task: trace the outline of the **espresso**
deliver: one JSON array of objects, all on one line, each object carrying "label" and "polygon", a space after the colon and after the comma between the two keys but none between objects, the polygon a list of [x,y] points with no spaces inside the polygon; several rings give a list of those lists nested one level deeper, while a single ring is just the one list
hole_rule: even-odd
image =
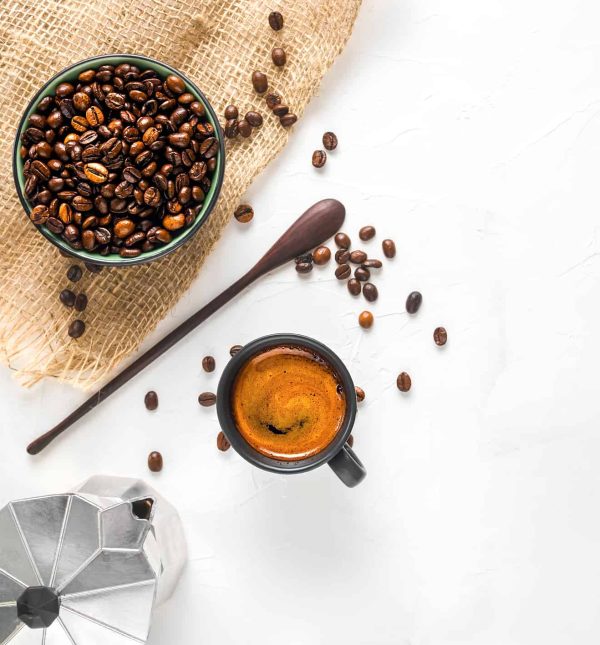
[{"label": "espresso", "polygon": [[305,459],[321,452],[333,441],[342,427],[346,410],[346,397],[338,376],[328,363],[315,353],[301,347],[279,346],[265,351],[251,358],[240,370],[233,385],[231,403],[234,420],[238,430],[247,443],[260,453],[270,458],[283,461],[295,461]]}]

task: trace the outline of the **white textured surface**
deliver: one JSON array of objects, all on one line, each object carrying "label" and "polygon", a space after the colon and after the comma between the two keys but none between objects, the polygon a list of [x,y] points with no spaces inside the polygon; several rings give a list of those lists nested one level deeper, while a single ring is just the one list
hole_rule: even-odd
[{"label": "white textured surface", "polygon": [[[269,277],[217,315],[39,458],[28,458],[23,447],[84,397],[51,382],[28,392],[17,388],[6,369],[0,373],[1,504],[13,497],[63,491],[98,471],[146,478],[178,506],[184,519],[191,559],[175,598],[157,613],[151,644],[272,645],[593,644],[600,640],[599,472],[598,326],[600,322],[600,233],[597,213],[600,140],[600,5],[592,0],[458,0],[366,0],[353,37],[285,151],[247,195],[257,214],[251,226],[232,223],[193,289],[155,335],[155,339],[236,278],[308,204],[327,195],[344,200],[348,211],[347,231],[355,238],[360,225],[375,223],[379,238],[394,237],[400,252],[376,280],[380,290],[375,327],[366,334],[355,323],[364,301],[353,301],[327,268],[301,280],[290,266]],[[234,454],[216,452],[216,411],[197,406],[197,393],[214,389],[230,345],[278,331],[300,331],[325,341],[346,360],[356,380],[367,392],[355,433],[357,450],[370,472],[365,484],[346,490],[327,468],[302,476],[285,478],[255,471]],[[321,173],[312,168],[309,157],[327,128],[337,132],[341,144]],[[404,297],[415,287],[424,293],[424,306],[414,319],[404,313]],[[146,454],[155,448],[163,452],[166,469],[157,476],[146,471]],[[405,397],[395,389],[395,376],[404,368],[413,376],[413,391]],[[159,391],[160,409],[153,414],[144,410],[143,395],[151,387]],[[430,336],[439,323],[448,327],[449,343],[440,351]],[[219,371],[207,377],[199,364],[207,352],[216,355]]]}]

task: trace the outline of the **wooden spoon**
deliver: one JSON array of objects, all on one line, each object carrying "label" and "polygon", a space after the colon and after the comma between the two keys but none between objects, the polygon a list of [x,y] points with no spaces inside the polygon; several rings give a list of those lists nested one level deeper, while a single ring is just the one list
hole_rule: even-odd
[{"label": "wooden spoon", "polygon": [[138,358],[93,395],[56,426],[29,444],[27,452],[33,455],[39,453],[63,432],[140,372],[252,283],[267,273],[318,246],[338,231],[345,220],[345,208],[339,201],[332,199],[325,199],[314,204],[288,229],[254,267],[217,297],[191,316]]}]

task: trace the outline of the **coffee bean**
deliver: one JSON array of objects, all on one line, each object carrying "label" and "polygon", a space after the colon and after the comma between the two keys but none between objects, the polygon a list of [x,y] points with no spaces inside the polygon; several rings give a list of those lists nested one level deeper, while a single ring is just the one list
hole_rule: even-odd
[{"label": "coffee bean", "polygon": [[359,238],[363,241],[367,241],[371,239],[376,236],[376,231],[375,227],[368,225],[370,226],[365,226],[360,229],[359,234]]},{"label": "coffee bean", "polygon": [[151,472],[158,472],[162,471],[163,467],[163,458],[160,452],[154,451],[149,454],[147,462],[148,463],[148,467]]},{"label": "coffee bean", "polygon": [[313,258],[314,264],[321,266],[329,262],[331,258],[331,252],[329,248],[325,246],[318,246],[313,253]]},{"label": "coffee bean", "polygon": [[352,448],[354,444],[354,438],[352,434],[348,437],[348,438],[346,442],[349,447]]},{"label": "coffee bean", "polygon": [[66,275],[68,279],[72,282],[78,282],[82,276],[82,272],[81,268],[77,265],[72,265],[68,270]]},{"label": "coffee bean", "polygon": [[359,323],[361,327],[365,328],[369,328],[373,325],[374,319],[373,314],[368,311],[363,311],[359,316]]},{"label": "coffee bean", "polygon": [[59,235],[63,233],[64,229],[64,224],[58,219],[54,217],[49,217],[46,221],[46,226],[53,234]]},{"label": "coffee bean", "polygon": [[48,219],[49,215],[48,208],[44,205],[39,204],[33,208],[30,214],[30,219],[36,226],[40,226],[46,223]]},{"label": "coffee bean", "polygon": [[97,127],[104,123],[104,115],[102,111],[98,106],[92,106],[86,110],[85,118],[91,127]]},{"label": "coffee bean", "polygon": [[269,15],[268,19],[270,27],[275,31],[278,31],[282,29],[284,25],[284,21],[283,17],[281,13],[276,11],[272,11]]},{"label": "coffee bean", "polygon": [[291,127],[297,121],[297,117],[295,114],[289,113],[282,116],[280,118],[280,124],[284,127]]},{"label": "coffee bean", "polygon": [[272,48],[271,54],[273,63],[279,67],[285,66],[287,59],[285,50],[279,47]]},{"label": "coffee bean", "polygon": [[88,303],[88,299],[85,293],[81,293],[76,296],[74,304],[75,311],[82,312],[86,309]]},{"label": "coffee bean", "polygon": [[226,137],[232,139],[237,137],[239,133],[238,123],[237,119],[231,119],[226,122],[223,130]]},{"label": "coffee bean", "polygon": [[237,353],[243,349],[243,346],[238,344],[235,345],[234,345],[230,348],[229,352],[232,357],[236,355]]},{"label": "coffee bean", "polygon": [[101,164],[96,162],[85,164],[84,168],[84,172],[87,178],[92,182],[98,184],[106,182],[108,180],[109,172],[107,168]]},{"label": "coffee bean", "polygon": [[234,213],[235,219],[239,222],[243,223],[247,223],[251,221],[254,217],[254,213],[253,209],[250,205],[246,204],[242,204],[237,207]]},{"label": "coffee bean", "polygon": [[209,373],[214,371],[216,365],[214,357],[210,356],[205,356],[202,361],[202,366],[204,370],[204,371]]},{"label": "coffee bean", "polygon": [[402,392],[408,392],[411,388],[412,383],[411,378],[408,373],[403,372],[398,375],[397,380],[397,385],[398,389]]},{"label": "coffee bean", "polygon": [[296,267],[295,267],[297,272],[302,274],[306,274],[311,272],[313,268],[313,264],[310,262],[298,262],[300,263],[296,263]]},{"label": "coffee bean", "polygon": [[271,92],[266,95],[265,100],[268,107],[272,110],[277,106],[281,104],[282,100],[281,96],[277,93]]},{"label": "coffee bean", "polygon": [[170,91],[175,94],[182,94],[185,90],[185,84],[183,80],[179,77],[175,75],[171,74],[166,79],[165,84]]},{"label": "coffee bean", "polygon": [[262,126],[263,122],[263,118],[261,114],[255,111],[250,111],[245,114],[245,119],[253,128],[257,128]]},{"label": "coffee bean", "polygon": [[366,259],[362,264],[362,266],[366,268],[371,269],[373,268],[378,269],[382,267],[382,263],[380,260],[374,259]]},{"label": "coffee bean", "polygon": [[157,392],[153,391],[148,391],[144,398],[144,402],[145,406],[148,410],[153,411],[157,409],[159,404]]},{"label": "coffee bean", "polygon": [[324,150],[315,150],[312,155],[312,165],[317,168],[320,168],[324,166],[327,160],[327,156]]},{"label": "coffee bean", "polygon": [[254,71],[252,75],[252,82],[254,89],[257,93],[262,94],[266,92],[268,88],[268,79],[266,75],[262,72],[258,71]]},{"label": "coffee bean", "polygon": [[366,282],[363,287],[363,295],[367,301],[372,302],[376,301],[378,297],[378,291],[376,286],[372,283]]},{"label": "coffee bean", "polygon": [[343,248],[336,251],[335,256],[335,261],[339,264],[346,264],[349,262],[350,256],[350,252],[346,249],[343,249]]},{"label": "coffee bean", "polygon": [[224,115],[226,120],[237,120],[239,115],[239,112],[237,107],[233,105],[229,105],[225,108],[224,113]]},{"label": "coffee bean", "polygon": [[217,444],[218,450],[219,450],[223,452],[228,451],[231,446],[230,442],[229,441],[222,431],[220,431],[217,436]]},{"label": "coffee bean", "polygon": [[350,262],[354,263],[355,264],[362,264],[367,259],[367,255],[364,251],[360,250],[355,250],[350,253]]},{"label": "coffee bean", "polygon": [[356,279],[362,282],[367,282],[370,278],[370,274],[369,270],[362,267],[359,267],[355,270],[354,275]]},{"label": "coffee bean", "polygon": [[415,314],[419,309],[422,303],[422,294],[417,291],[412,291],[408,296],[406,302],[406,311],[410,314]]},{"label": "coffee bean", "polygon": [[60,294],[59,298],[62,304],[70,308],[74,306],[76,300],[76,296],[72,291],[68,289],[64,289]]},{"label": "coffee bean", "polygon": [[386,258],[394,258],[396,254],[396,246],[392,239],[387,239],[382,242],[382,246],[383,252]]},{"label": "coffee bean", "polygon": [[199,404],[204,407],[208,407],[214,405],[216,402],[216,394],[209,392],[204,392],[199,395],[198,400]]},{"label": "coffee bean", "polygon": [[358,386],[355,386],[355,390],[356,396],[358,402],[363,402],[365,399],[365,393],[363,389]]},{"label": "coffee bean", "polygon": [[132,234],[135,229],[135,225],[133,221],[126,219],[122,219],[117,222],[114,227],[114,232],[117,238],[125,239]]},{"label": "coffee bean", "polygon": [[341,249],[349,249],[351,245],[351,241],[348,235],[342,232],[338,232],[340,233],[336,234],[334,240],[337,246]]},{"label": "coffee bean", "polygon": [[445,345],[447,341],[447,330],[443,327],[437,327],[434,331],[433,335],[434,341],[436,345],[441,346]]},{"label": "coffee bean", "polygon": [[360,295],[362,288],[361,284],[356,278],[352,278],[348,280],[347,287],[351,295],[356,296]]},{"label": "coffee bean", "polygon": [[322,138],[323,146],[324,144],[325,149],[330,151],[335,149],[338,144],[338,140],[336,135],[332,132],[325,132]]},{"label": "coffee bean", "polygon": [[274,106],[272,110],[275,115],[281,118],[289,113],[289,107],[286,105],[282,103],[279,104]]},{"label": "coffee bean", "polygon": [[71,338],[76,339],[80,338],[84,334],[85,330],[85,324],[81,319],[77,319],[72,321],[68,329],[68,334]]},{"label": "coffee bean", "polygon": [[338,280],[344,280],[350,277],[351,273],[351,267],[347,264],[342,264],[337,267],[335,271],[335,275]]},{"label": "coffee bean", "polygon": [[246,119],[241,119],[243,120],[238,121],[237,126],[239,134],[243,137],[247,138],[251,135],[252,131],[252,127]]},{"label": "coffee bean", "polygon": [[96,274],[101,272],[104,268],[100,265],[95,264],[87,262],[84,264],[87,270],[91,272]]}]

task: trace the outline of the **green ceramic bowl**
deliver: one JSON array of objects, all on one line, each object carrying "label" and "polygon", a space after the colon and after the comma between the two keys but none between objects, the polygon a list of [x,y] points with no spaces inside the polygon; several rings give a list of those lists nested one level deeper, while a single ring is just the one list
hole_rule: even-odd
[{"label": "green ceramic bowl", "polygon": [[76,82],[78,75],[83,71],[90,68],[96,68],[102,65],[118,65],[122,63],[132,63],[143,69],[153,69],[163,78],[170,74],[176,74],[184,80],[187,86],[186,91],[191,93],[205,106],[207,118],[214,128],[219,145],[216,168],[211,187],[207,195],[202,208],[193,225],[185,229],[168,244],[158,247],[135,258],[123,258],[117,254],[103,255],[83,250],[75,250],[59,236],[49,231],[45,226],[37,227],[44,236],[62,251],[85,262],[106,266],[131,266],[155,260],[168,254],[180,247],[196,233],[207,220],[217,201],[223,182],[225,160],[224,137],[214,110],[204,95],[192,81],[179,71],[166,64],[145,56],[125,54],[119,55],[103,55],[89,58],[74,64],[61,71],[46,83],[33,98],[27,107],[19,124],[13,151],[13,174],[18,196],[28,216],[33,207],[25,195],[24,189],[25,181],[23,170],[23,161],[20,155],[20,143],[22,131],[26,128],[29,118],[42,98],[53,93],[57,85],[63,82]]}]

